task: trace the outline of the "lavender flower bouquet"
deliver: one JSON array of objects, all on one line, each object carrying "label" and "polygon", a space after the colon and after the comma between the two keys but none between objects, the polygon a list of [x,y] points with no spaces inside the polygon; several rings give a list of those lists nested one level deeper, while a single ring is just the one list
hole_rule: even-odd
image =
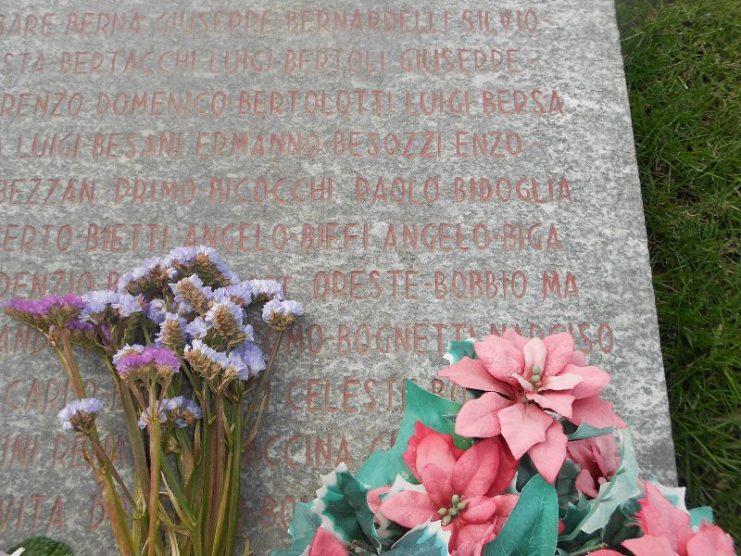
[{"label": "lavender flower bouquet", "polygon": [[[240,494],[241,456],[256,435],[266,403],[266,387],[284,332],[304,311],[299,303],[285,299],[281,284],[268,280],[241,281],[211,248],[177,248],[163,259],[153,258],[121,278],[115,291],[96,291],[82,295],[50,296],[37,300],[14,299],[4,304],[5,313],[42,333],[57,356],[77,397],[58,415],[60,426],[85,438],[85,456],[98,481],[118,549],[125,556],[153,555],[212,556],[234,553]],[[96,355],[108,370],[120,397],[133,460],[133,481],[126,482],[102,447],[96,421],[103,403],[87,395],[77,358],[79,350]],[[256,341],[250,318],[261,318],[273,332],[268,361]]]}]

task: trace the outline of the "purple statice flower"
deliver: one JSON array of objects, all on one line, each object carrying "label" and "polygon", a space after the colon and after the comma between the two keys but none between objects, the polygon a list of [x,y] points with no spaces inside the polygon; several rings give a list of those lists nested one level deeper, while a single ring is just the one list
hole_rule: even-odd
[{"label": "purple statice flower", "polygon": [[[141,265],[128,272],[124,273],[119,279],[116,288],[118,292],[125,293],[129,285],[148,276],[159,268],[163,268],[163,262],[159,257],[154,257],[144,261]],[[174,270],[170,269],[167,271],[171,278],[174,278],[175,274]]]},{"label": "purple statice flower", "polygon": [[163,400],[164,409],[170,419],[174,421],[175,425],[179,428],[183,428],[196,421],[202,418],[202,412],[198,403],[192,400],[188,400],[183,396],[178,396],[173,398]]},{"label": "purple statice flower", "polygon": [[23,313],[33,317],[45,317],[49,316],[56,310],[80,311],[84,305],[82,298],[74,294],[67,294],[62,296],[56,295],[50,295],[37,299],[30,299],[14,298],[3,303],[3,309],[7,312]]},{"label": "purple statice flower", "polygon": [[84,398],[74,400],[69,403],[59,412],[57,417],[60,425],[64,430],[72,430],[80,432],[87,430],[94,421],[96,414],[102,410],[103,405],[101,401],[95,398]]},{"label": "purple statice flower", "polygon": [[167,313],[164,300],[160,299],[154,299],[146,305],[145,313],[147,318],[148,319],[156,324],[161,324],[165,319]]},{"label": "purple statice flower", "polygon": [[181,246],[174,249],[166,256],[162,260],[162,264],[167,267],[171,267],[173,264],[186,265],[192,262],[196,258],[197,250],[195,247]]},{"label": "purple statice flower", "polygon": [[249,281],[245,281],[228,286],[224,288],[219,288],[214,291],[214,299],[218,302],[228,300],[240,306],[245,307],[250,304],[253,298],[253,293]]},{"label": "purple statice flower", "polygon": [[287,317],[291,316],[295,317],[303,315],[304,311],[303,305],[299,302],[288,300],[282,300],[275,298],[264,305],[262,313],[263,322],[270,322],[278,317]]},{"label": "purple statice flower", "polygon": [[192,339],[196,339],[201,340],[206,337],[207,334],[210,327],[201,317],[197,317],[186,325],[184,330],[188,336]]},{"label": "purple statice flower", "polygon": [[167,420],[167,415],[165,411],[164,399],[163,401],[158,402],[157,407],[154,412],[151,407],[144,408],[146,409],[141,412],[138,422],[139,428],[143,430],[145,429],[154,422],[155,417],[154,413],[156,412],[156,419],[161,423],[165,423]]},{"label": "purple statice flower", "polygon": [[213,304],[205,316],[205,322],[213,325],[218,318],[218,314],[226,314],[232,318],[236,326],[241,326],[243,318],[243,308],[227,300],[216,303]]},{"label": "purple statice flower", "polygon": [[257,376],[262,371],[266,369],[266,363],[264,353],[258,345],[252,342],[246,342],[236,350],[249,369],[249,376]]},{"label": "purple statice flower", "polygon": [[127,345],[114,355],[113,360],[114,365],[119,374],[124,378],[135,377],[146,374],[153,371],[163,375],[170,375],[179,372],[180,363],[177,355],[167,348],[156,346]]},{"label": "purple statice flower", "polygon": [[213,298],[213,291],[210,287],[206,286],[197,274],[193,274],[180,280],[176,283],[168,284],[175,296],[175,300],[181,307],[184,312],[195,312],[202,314],[207,311]]},{"label": "purple statice flower", "polygon": [[240,282],[239,278],[225,263],[218,254],[215,249],[207,246],[200,246],[198,247],[179,247],[175,249],[163,259],[163,264],[168,267],[174,267],[176,271],[189,267],[199,267],[200,270],[207,270],[211,273],[216,272],[221,276],[220,282],[229,284]]},{"label": "purple statice flower", "polygon": [[80,320],[93,320],[110,308],[116,314],[120,317],[127,318],[134,314],[142,311],[142,306],[139,300],[135,297],[127,293],[121,293],[110,290],[102,290],[89,292],[83,295],[84,306],[80,314]]},{"label": "purple statice flower", "polygon": [[225,368],[225,375],[230,377],[235,376],[239,379],[245,381],[250,378],[250,368],[242,358],[236,351],[231,351],[227,357]]},{"label": "purple statice flower", "polygon": [[164,316],[160,324],[160,329],[156,336],[155,340],[157,344],[164,345],[173,350],[181,349],[184,345],[186,341],[186,331],[187,321],[179,315],[167,312]]},{"label": "purple statice flower", "polygon": [[253,296],[253,299],[258,302],[264,302],[275,298],[282,299],[284,298],[284,292],[282,284],[280,282],[273,280],[259,280],[255,279],[249,281]]},{"label": "purple statice flower", "polygon": [[282,300],[278,298],[273,298],[264,305],[262,313],[262,320],[278,331],[284,331],[294,323],[296,318],[304,313],[303,305],[298,302],[290,300]]},{"label": "purple statice flower", "polygon": [[223,367],[227,364],[227,357],[226,353],[215,350],[201,340],[196,339],[192,341],[191,345],[185,347],[185,355],[196,351],[204,355],[207,359],[216,364]]}]

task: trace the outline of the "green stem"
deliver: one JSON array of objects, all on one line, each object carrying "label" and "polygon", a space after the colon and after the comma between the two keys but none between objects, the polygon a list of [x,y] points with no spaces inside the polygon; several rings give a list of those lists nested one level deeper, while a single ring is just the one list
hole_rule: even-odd
[{"label": "green stem", "polygon": [[[134,556],[133,542],[127,521],[127,517],[117,493],[111,474],[107,471],[99,470],[99,476],[100,486],[104,504],[108,514],[116,543],[121,553],[126,556]],[[50,342],[78,398],[82,399],[86,397],[86,392],[78,367],[69,335],[65,332],[61,335],[62,341],[61,348],[55,341],[50,338]],[[89,437],[99,444],[99,434],[94,421],[89,431]],[[105,462],[99,462],[105,467]]]},{"label": "green stem", "polygon": [[149,509],[149,523],[147,540],[148,552],[148,556],[155,556],[156,552],[158,527],[158,510],[159,494],[160,472],[160,451],[161,433],[158,408],[159,402],[156,389],[156,381],[150,378],[149,391],[150,432],[149,447],[149,452],[151,465],[150,474]]},{"label": "green stem", "polygon": [[228,525],[226,533],[226,537],[225,554],[230,555],[234,553],[235,542],[239,516],[239,502],[241,487],[241,469],[243,425],[241,411],[241,396],[234,405],[234,418],[233,445],[230,455],[232,462],[229,490],[229,502],[227,511]]},{"label": "green stem", "polygon": [[589,547],[580,549],[580,550],[574,552],[570,552],[568,556],[582,556],[587,555],[592,552],[598,550],[605,548],[608,546],[606,543],[599,543]]}]

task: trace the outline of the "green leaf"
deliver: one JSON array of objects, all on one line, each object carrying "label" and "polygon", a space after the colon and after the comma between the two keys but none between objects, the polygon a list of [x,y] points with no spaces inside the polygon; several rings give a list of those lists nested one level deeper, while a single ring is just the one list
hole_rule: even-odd
[{"label": "green leaf", "polygon": [[601,535],[602,541],[609,546],[617,546],[625,540],[641,536],[641,531],[634,518],[636,512],[640,509],[640,505],[636,499],[632,499],[618,507],[602,530]]},{"label": "green leaf", "polygon": [[566,460],[559,473],[554,485],[557,493],[559,504],[559,508],[567,508],[571,502],[578,500],[579,494],[575,484],[579,471],[579,467],[571,461]]},{"label": "green leaf", "polygon": [[405,385],[405,410],[400,429],[393,447],[386,452],[380,451],[373,453],[366,462],[356,474],[357,479],[366,485],[371,489],[392,483],[398,474],[407,480],[416,481],[401,457],[406,450],[409,439],[413,436],[415,423],[419,421],[428,427],[442,433],[451,434],[457,446],[462,449],[467,449],[472,445],[472,441],[454,434],[454,417],[459,412],[461,405],[450,400],[431,394],[407,379]]},{"label": "green leaf", "polygon": [[709,524],[715,524],[714,515],[712,508],[708,506],[703,506],[689,510],[691,521],[691,526],[694,528],[699,528],[703,521]]},{"label": "green leaf", "polygon": [[271,552],[271,556],[300,556],[310,544],[315,534],[321,523],[321,518],[315,513],[312,510],[313,503],[297,503],[294,507],[293,518],[288,530],[293,542],[289,548],[277,550]]},{"label": "green leaf", "polygon": [[374,515],[367,504],[367,497],[368,489],[351,474],[343,464],[335,471],[322,477],[323,485],[317,492],[317,499],[312,509],[321,519],[322,526],[334,534],[340,539],[348,543],[355,541],[362,541],[380,550],[381,542],[374,524]]},{"label": "green leaf", "polygon": [[398,541],[394,544],[390,550],[383,553],[394,556],[448,556],[448,545],[451,534],[443,530],[440,521],[436,521],[416,527],[408,532]]},{"label": "green leaf", "polygon": [[572,441],[575,440],[580,440],[592,438],[603,435],[613,433],[615,429],[614,427],[600,428],[596,428],[583,422],[572,434],[568,434],[568,440]]},{"label": "green leaf", "polygon": [[73,552],[71,548],[65,544],[51,539],[44,536],[35,536],[24,541],[9,550],[11,554],[20,548],[26,548],[22,556],[73,556]]},{"label": "green leaf", "polygon": [[537,475],[526,484],[514,509],[498,536],[491,542],[485,546],[484,556],[553,556],[556,550],[558,526],[558,502],[555,488],[544,480],[540,475]]},{"label": "green leaf", "polygon": [[560,537],[565,541],[572,540],[581,532],[590,534],[606,525],[609,521],[612,514],[618,507],[641,494],[638,482],[638,469],[633,447],[632,438],[629,431],[623,430],[618,433],[618,440],[621,450],[621,457],[620,466],[611,480],[600,486],[598,496],[590,502],[590,510],[584,517],[579,525],[568,535]]},{"label": "green leaf", "polygon": [[443,356],[451,365],[458,362],[466,356],[472,359],[476,359],[476,355],[474,347],[474,339],[472,338],[462,341],[449,341],[448,350]]}]

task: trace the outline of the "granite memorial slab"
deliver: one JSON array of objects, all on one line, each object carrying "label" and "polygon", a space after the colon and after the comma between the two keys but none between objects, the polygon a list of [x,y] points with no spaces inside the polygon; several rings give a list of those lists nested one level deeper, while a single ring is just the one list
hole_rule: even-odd
[{"label": "granite memorial slab", "polygon": [[[373,450],[390,446],[404,404],[402,382],[408,376],[429,390],[462,401],[463,391],[435,377],[448,341],[517,329],[528,335],[570,331],[590,363],[605,367],[615,376],[607,393],[624,419],[633,425],[641,467],[663,480],[674,481],[673,451],[629,109],[612,0],[500,0],[484,2],[362,2],[350,0],[96,1],[36,3],[28,0],[0,0],[0,299],[108,288],[128,268],[179,245],[213,245],[242,277],[277,277],[308,309],[302,323],[286,339],[261,436],[247,457],[242,525],[258,555],[285,544],[294,502],[313,495],[322,475],[344,460],[353,469]],[[94,482],[76,438],[58,429],[55,416],[72,394],[41,338],[0,317],[0,538],[5,546],[37,533],[68,541],[80,556],[114,553]],[[114,415],[118,404],[103,369],[90,368],[88,387]],[[123,465],[127,460],[126,445],[108,417],[106,446]]]}]

